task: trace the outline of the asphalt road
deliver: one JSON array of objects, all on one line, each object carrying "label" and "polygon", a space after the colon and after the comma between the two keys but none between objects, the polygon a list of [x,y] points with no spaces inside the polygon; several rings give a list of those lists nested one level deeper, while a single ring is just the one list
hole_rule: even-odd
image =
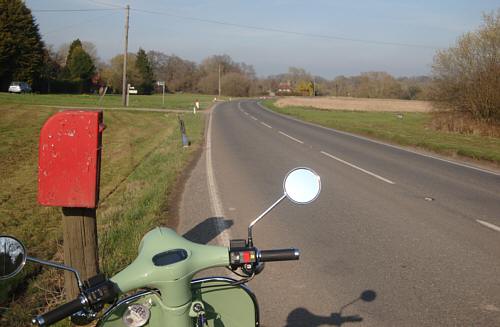
[{"label": "asphalt road", "polygon": [[[284,201],[254,228],[254,244],[262,249],[296,247],[302,251],[300,261],[267,264],[265,270],[249,284],[259,299],[262,322],[264,326],[458,326],[500,326],[500,191],[500,175],[423,155],[346,134],[296,121],[265,110],[254,101],[220,103],[212,112],[205,151],[187,182],[180,209],[180,231],[192,239],[206,243],[224,243],[230,238],[245,238],[248,223],[275,201],[282,193],[282,179],[289,170],[297,166],[309,166],[322,177],[322,193],[316,202],[302,207]],[[373,301],[364,301],[359,297],[362,293],[368,298]]]}]

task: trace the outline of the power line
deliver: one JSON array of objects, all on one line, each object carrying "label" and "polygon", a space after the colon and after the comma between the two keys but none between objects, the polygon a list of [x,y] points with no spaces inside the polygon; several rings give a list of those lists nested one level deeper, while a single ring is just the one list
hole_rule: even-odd
[{"label": "power line", "polygon": [[71,12],[91,12],[108,11],[112,11],[120,9],[124,9],[122,8],[100,8],[98,9],[42,9],[38,10],[38,9],[31,10],[32,12],[47,13],[57,13],[62,12],[60,13]]},{"label": "power line", "polygon": [[65,31],[68,29],[86,24],[90,22],[96,21],[106,17],[108,17],[111,15],[109,14],[104,14],[106,15],[102,15],[76,23],[69,25],[63,26],[56,29],[51,30],[41,33],[45,35],[63,31]]},{"label": "power line", "polygon": [[118,5],[103,1],[93,0],[87,0],[87,1],[92,3],[97,4],[104,6],[115,8],[126,9],[126,7],[121,7],[123,6]]},{"label": "power line", "polygon": [[167,16],[187,20],[203,22],[213,24],[236,27],[241,28],[261,31],[272,32],[309,37],[337,40],[361,43],[365,43],[372,44],[390,46],[397,46],[419,48],[433,49],[435,50],[440,48],[432,45],[404,43],[384,41],[352,38],[339,36],[308,33],[287,30],[272,28],[241,24],[201,18],[179,15],[165,12],[131,8],[131,10],[144,13],[158,15]]}]

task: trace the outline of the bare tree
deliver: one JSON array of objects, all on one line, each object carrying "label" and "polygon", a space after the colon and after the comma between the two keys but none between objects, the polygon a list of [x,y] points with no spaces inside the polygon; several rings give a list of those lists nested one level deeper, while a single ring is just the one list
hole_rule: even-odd
[{"label": "bare tree", "polygon": [[445,50],[438,51],[435,57],[432,71],[433,75],[433,86],[431,96],[436,108],[455,111],[469,114],[476,119],[489,122],[500,122],[500,9],[493,13],[484,15],[484,24],[476,31],[467,33],[460,37],[455,46]]}]

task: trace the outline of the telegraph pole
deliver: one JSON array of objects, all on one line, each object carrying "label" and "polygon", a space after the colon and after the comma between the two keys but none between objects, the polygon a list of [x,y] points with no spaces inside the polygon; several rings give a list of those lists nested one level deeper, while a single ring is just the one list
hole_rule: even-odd
[{"label": "telegraph pole", "polygon": [[221,93],[221,66],[219,62],[218,69],[218,77],[219,75],[218,84],[218,93],[220,99]]},{"label": "telegraph pole", "polygon": [[128,45],[128,41],[129,19],[129,14],[130,6],[128,5],[127,4],[126,9],[125,33],[124,46],[123,69],[122,88],[122,105],[126,107],[127,101],[127,97],[128,93],[127,86],[127,61]]}]

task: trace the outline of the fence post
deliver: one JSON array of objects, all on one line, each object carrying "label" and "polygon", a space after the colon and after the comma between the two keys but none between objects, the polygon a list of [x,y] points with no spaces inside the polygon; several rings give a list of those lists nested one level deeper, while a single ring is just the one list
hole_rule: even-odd
[{"label": "fence post", "polygon": [[[96,208],[80,208],[62,207],[63,223],[64,253],[64,264],[78,270],[84,280],[96,275],[99,271],[98,260],[98,250],[97,233],[96,212]],[[65,271],[65,288],[67,298],[72,300],[80,293],[73,273]]]},{"label": "fence post", "polygon": [[180,131],[182,140],[183,147],[188,147],[190,144],[188,137],[187,139],[185,124],[183,120],[181,119],[179,115],[177,116],[179,123],[180,127]]}]

